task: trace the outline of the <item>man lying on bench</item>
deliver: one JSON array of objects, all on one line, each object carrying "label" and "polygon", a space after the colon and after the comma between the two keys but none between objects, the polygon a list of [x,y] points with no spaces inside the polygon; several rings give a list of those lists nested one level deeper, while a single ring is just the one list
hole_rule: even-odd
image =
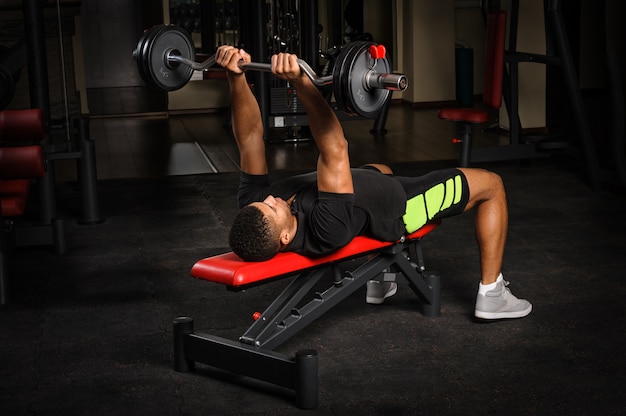
[{"label": "man lying on bench", "polygon": [[[395,177],[387,166],[374,164],[351,170],[347,142],[335,113],[309,78],[301,70],[295,55],[283,53],[272,56],[272,72],[279,78],[288,81],[295,90],[307,114],[312,135],[319,151],[317,171],[269,184],[261,111],[237,61],[251,62],[251,56],[244,51],[230,46],[222,46],[217,51],[216,62],[226,68],[231,97],[233,131],[240,153],[241,178],[238,194],[239,212],[234,221],[229,238],[231,249],[245,261],[265,261],[282,251],[296,252],[311,257],[325,256],[347,245],[356,235],[364,235],[384,241],[397,241],[404,235],[412,233],[429,222],[456,215],[476,207],[476,235],[480,253],[481,277],[475,308],[476,317],[486,319],[519,318],[529,314],[533,306],[527,301],[516,298],[507,287],[501,273],[502,262],[508,222],[506,197],[501,178],[497,174],[481,169],[464,168],[440,170],[418,177]],[[397,282],[368,282],[367,298],[370,303],[379,303],[396,292]]]}]

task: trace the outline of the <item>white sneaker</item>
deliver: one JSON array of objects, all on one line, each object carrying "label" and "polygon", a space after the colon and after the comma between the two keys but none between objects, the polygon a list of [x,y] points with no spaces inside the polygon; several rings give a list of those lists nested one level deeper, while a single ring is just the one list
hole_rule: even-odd
[{"label": "white sneaker", "polygon": [[383,282],[376,280],[371,280],[367,282],[366,287],[367,288],[366,295],[366,302],[370,304],[382,304],[386,298],[391,297],[397,293],[396,273],[383,273]]},{"label": "white sneaker", "polygon": [[508,287],[508,282],[504,280],[498,282],[495,288],[484,295],[478,294],[475,309],[475,317],[482,319],[496,319],[519,318],[527,316],[532,310],[532,304],[526,300],[517,298],[513,295]]}]

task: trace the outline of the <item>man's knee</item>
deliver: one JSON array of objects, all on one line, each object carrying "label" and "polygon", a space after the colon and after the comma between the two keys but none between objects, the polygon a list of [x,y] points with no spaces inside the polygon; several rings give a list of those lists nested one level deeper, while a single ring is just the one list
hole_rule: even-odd
[{"label": "man's knee", "polygon": [[485,171],[488,176],[488,187],[494,191],[499,192],[501,191],[504,192],[504,185],[502,177],[498,174],[494,172],[485,170]]},{"label": "man's knee", "polygon": [[477,168],[460,168],[467,180],[470,193],[470,202],[476,202],[497,197],[505,197],[505,189],[503,181],[500,175],[494,172],[485,169]]}]

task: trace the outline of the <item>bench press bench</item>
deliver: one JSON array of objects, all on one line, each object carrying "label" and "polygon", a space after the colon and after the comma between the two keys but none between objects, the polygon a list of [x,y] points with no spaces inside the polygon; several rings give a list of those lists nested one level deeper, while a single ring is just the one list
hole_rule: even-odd
[{"label": "bench press bench", "polygon": [[[288,285],[262,313],[255,313],[254,322],[237,341],[194,331],[193,319],[189,317],[175,318],[173,327],[175,370],[181,372],[193,371],[196,362],[238,374],[254,378],[294,390],[296,406],[310,410],[317,406],[317,354],[315,350],[301,350],[292,358],[273,350],[389,267],[404,276],[420,301],[422,315],[437,317],[440,313],[440,283],[438,274],[426,271],[420,244],[421,239],[437,227],[439,223],[431,223],[396,242],[384,242],[363,236],[355,237],[351,243],[334,253],[323,258],[313,259],[293,253],[280,253],[266,262],[245,262],[231,252],[203,259],[194,264],[190,272],[193,277],[225,285],[230,290],[239,291],[282,278],[293,277]],[[341,271],[346,261],[360,258],[365,260],[353,270]],[[315,286],[325,276],[331,278],[325,291],[315,291]]]}]

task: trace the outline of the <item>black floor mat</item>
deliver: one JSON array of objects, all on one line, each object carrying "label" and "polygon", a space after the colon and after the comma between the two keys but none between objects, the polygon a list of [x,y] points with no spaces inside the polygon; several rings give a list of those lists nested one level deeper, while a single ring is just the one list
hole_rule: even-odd
[{"label": "black floor mat", "polygon": [[[552,164],[537,162],[532,167],[498,164],[493,169],[502,174],[509,195],[510,225],[504,271],[514,293],[533,302],[534,311],[525,319],[483,324],[472,319],[479,274],[472,213],[446,220],[440,228],[426,238],[423,248],[428,267],[442,275],[442,315],[427,319],[417,312],[416,300],[407,286],[400,286],[398,294],[379,306],[365,304],[364,288],[277,349],[289,355],[302,348],[315,348],[319,355],[319,408],[306,414],[333,415],[468,415],[472,414],[547,415],[625,415],[626,331],[626,252],[624,196],[606,191],[592,191],[576,174]],[[67,216],[68,254],[54,255],[46,247],[18,249],[11,259],[11,303],[0,310],[0,414],[127,415],[291,415],[299,413],[289,392],[199,365],[195,373],[177,373],[172,369],[172,320],[178,316],[193,316],[197,329],[235,339],[251,323],[250,314],[265,307],[286,282],[280,281],[240,293],[227,292],[223,287],[189,277],[190,268],[199,258],[226,251],[228,227],[234,214],[237,173],[170,177],[158,180],[112,180],[99,182],[100,209],[105,221],[98,225],[81,225],[73,219],[80,210],[80,198],[69,184],[60,187],[58,198],[61,212]],[[397,173],[408,174],[423,171],[427,165],[396,166]]]}]

